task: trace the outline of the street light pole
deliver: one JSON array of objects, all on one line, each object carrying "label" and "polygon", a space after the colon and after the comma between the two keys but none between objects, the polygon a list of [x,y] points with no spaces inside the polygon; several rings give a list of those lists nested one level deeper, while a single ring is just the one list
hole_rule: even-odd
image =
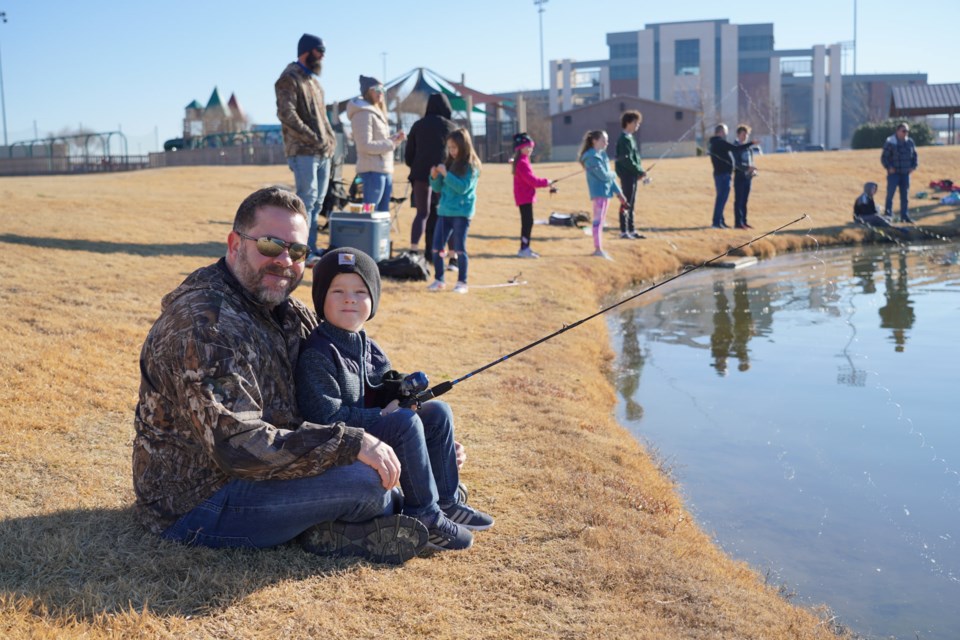
[{"label": "street light pole", "polygon": [[[7,126],[5,107],[5,101],[2,68],[2,55],[0,55],[0,111],[2,111],[3,131],[3,139],[4,147],[8,147]],[[4,24],[8,22],[5,11],[0,11],[0,19]]]},{"label": "street light pole", "polygon": [[533,0],[533,3],[538,6],[539,20],[540,46],[540,64],[541,86],[541,91],[545,90],[544,61],[543,38],[543,20],[542,16],[545,11],[543,6],[549,0]]}]

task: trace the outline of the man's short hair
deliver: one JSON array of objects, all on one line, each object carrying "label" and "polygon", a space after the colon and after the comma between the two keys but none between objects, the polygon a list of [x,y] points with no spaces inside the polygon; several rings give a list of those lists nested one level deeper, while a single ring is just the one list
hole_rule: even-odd
[{"label": "man's short hair", "polygon": [[716,134],[722,134],[727,131],[727,125],[724,123],[721,123],[717,124],[714,130],[715,135]]},{"label": "man's short hair", "polygon": [[639,111],[635,110],[629,110],[624,112],[621,116],[621,128],[625,129],[628,125],[636,121],[642,121],[642,115]]},{"label": "man's short hair", "polygon": [[910,131],[909,123],[905,122],[901,122],[900,124],[899,122],[897,129],[900,130],[904,130],[908,132]]},{"label": "man's short hair", "polygon": [[287,210],[302,217],[306,220],[307,216],[303,201],[294,193],[282,187],[273,186],[260,189],[247,196],[240,205],[236,213],[233,225],[234,230],[245,231],[254,226],[257,209],[267,206],[272,206]]},{"label": "man's short hair", "polygon": [[738,133],[745,132],[748,136],[751,132],[751,128],[748,125],[744,124],[739,124],[736,130],[737,135]]}]

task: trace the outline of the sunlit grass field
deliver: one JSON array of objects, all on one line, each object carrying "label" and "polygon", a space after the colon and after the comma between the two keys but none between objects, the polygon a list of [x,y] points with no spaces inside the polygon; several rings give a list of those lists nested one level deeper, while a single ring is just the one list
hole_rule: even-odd
[{"label": "sunlit grass field", "polygon": [[[596,319],[456,386],[445,398],[454,408],[459,437],[469,449],[463,478],[471,489],[471,501],[497,518],[496,528],[478,534],[472,550],[415,559],[400,568],[318,558],[291,546],[265,551],[215,551],[168,544],[144,533],[133,519],[130,459],[140,346],[159,309],[160,299],[190,272],[221,257],[236,207],[249,192],[268,184],[293,182],[286,166],[199,167],[89,176],[0,178],[0,558],[0,637],[9,638],[721,638],[833,638],[836,627],[828,608],[798,608],[764,580],[764,569],[730,560],[691,519],[655,453],[646,451],[613,419],[612,354],[603,320]],[[761,156],[750,204],[752,231],[710,230],[714,183],[707,158],[662,159],[638,194],[638,225],[647,240],[620,240],[613,205],[604,242],[614,262],[591,257],[592,239],[579,229],[536,225],[532,237],[539,260],[517,259],[519,224],[508,165],[485,165],[480,179],[478,211],[470,230],[470,294],[427,294],[425,283],[386,282],[377,316],[367,327],[401,371],[424,370],[434,383],[455,378],[596,311],[609,296],[634,291],[803,216],[807,218],[736,252],[761,256],[878,238],[852,226],[852,204],[865,180],[884,183],[878,151]],[[958,232],[960,208],[914,198],[917,240]],[[959,179],[960,149],[922,148],[913,191],[927,191],[930,180]],[[584,178],[562,180],[559,194],[539,196],[534,215],[591,210]],[[392,236],[396,250],[407,248],[413,211],[405,205]],[[571,174],[578,164],[534,164],[545,178]],[[309,275],[295,295],[310,303]],[[407,171],[397,168],[399,194]]]}]

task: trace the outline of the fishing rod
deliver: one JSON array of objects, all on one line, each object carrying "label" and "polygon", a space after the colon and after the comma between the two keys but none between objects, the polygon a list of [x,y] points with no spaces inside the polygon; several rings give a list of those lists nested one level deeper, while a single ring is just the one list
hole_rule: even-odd
[{"label": "fishing rod", "polygon": [[800,217],[728,250],[700,264],[680,272],[661,282],[655,284],[577,321],[520,348],[464,375],[459,378],[443,382],[412,396],[400,405],[407,407],[419,404],[448,392],[456,385],[467,380],[476,375],[541,344],[592,319],[650,292],[683,276],[707,266],[737,250],[778,232],[810,216],[805,214]]}]

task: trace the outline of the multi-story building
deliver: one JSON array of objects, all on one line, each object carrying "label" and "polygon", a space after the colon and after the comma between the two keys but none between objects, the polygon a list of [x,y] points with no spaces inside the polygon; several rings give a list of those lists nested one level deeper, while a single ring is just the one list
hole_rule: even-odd
[{"label": "multi-story building", "polygon": [[845,44],[815,45],[808,49],[776,50],[773,23],[736,25],[724,19],[717,20],[648,24],[644,30],[608,33],[609,59],[580,62],[567,59],[551,61],[549,102],[551,115],[622,94],[694,109],[709,123],[748,121],[770,147],[790,142],[836,148],[846,145],[855,127],[884,113],[889,104],[891,86],[903,84],[926,84],[926,74],[910,74],[861,76],[843,75]]}]

